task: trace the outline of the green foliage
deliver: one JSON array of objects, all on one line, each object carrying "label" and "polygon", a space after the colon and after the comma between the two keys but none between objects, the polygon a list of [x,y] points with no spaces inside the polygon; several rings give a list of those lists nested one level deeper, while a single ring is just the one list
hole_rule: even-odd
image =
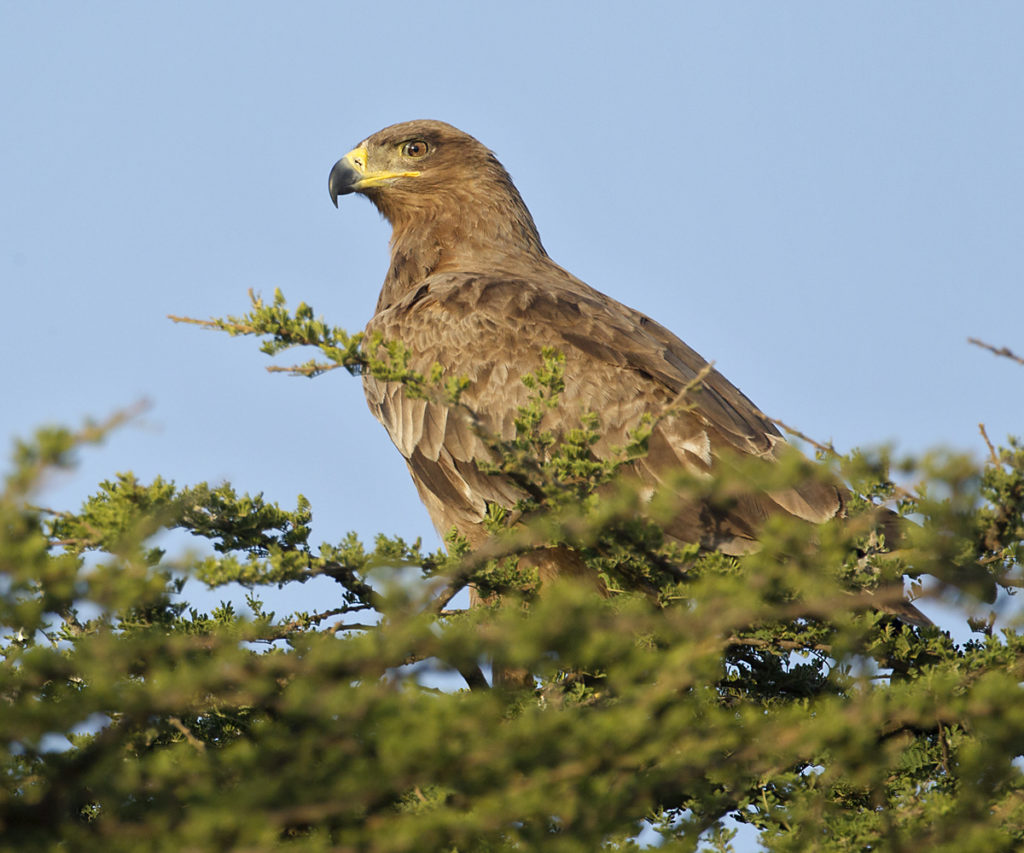
[{"label": "green foliage", "polygon": [[[444,554],[383,535],[369,548],[354,538],[312,546],[313,510],[301,495],[292,511],[225,485],[184,486],[122,474],[104,482],[76,512],[56,512],[35,505],[50,470],[71,465],[81,444],[101,439],[112,424],[72,431],[47,429],[16,445],[0,502],[0,764],[0,850],[373,850],[378,851],[632,850],[645,818],[670,850],[733,850],[736,822],[756,827],[766,850],[1015,850],[1024,845],[1024,700],[1024,640],[1004,593],[995,609],[979,602],[996,584],[1008,591],[1020,583],[1024,502],[1024,451],[1016,440],[992,449],[983,465],[948,454],[898,462],[904,491],[891,480],[887,455],[860,453],[819,466],[793,455],[771,470],[738,465],[710,479],[684,477],[645,501],[617,474],[646,447],[647,423],[611,461],[592,458],[601,420],[591,413],[561,436],[542,428],[564,382],[559,354],[546,352],[512,441],[492,441],[494,467],[524,486],[519,506],[490,508],[491,541],[473,551],[453,533]],[[774,520],[765,527],[761,551],[738,560],[669,544],[660,531],[680,491],[722,500],[752,481],[764,489],[834,473],[837,465],[856,490],[850,517],[815,527]],[[292,315],[279,296],[246,316],[208,324],[233,333],[267,335],[266,353],[301,344],[319,347],[323,359],[296,368],[306,376],[342,365],[408,384],[416,393],[459,406],[459,377],[413,375],[401,345],[379,359],[303,305]],[[515,557],[552,544],[573,549],[603,580],[608,596],[570,579],[536,589],[536,578]],[[910,627],[880,608],[899,603],[905,573],[923,598],[942,598],[956,633]],[[336,581],[337,595],[319,611],[279,615],[265,608],[280,587],[322,577]],[[213,587],[235,581],[251,589],[245,613],[225,604],[206,613],[187,603],[188,580]],[[493,658],[536,673],[536,691],[489,690],[478,668]],[[910,542],[887,543],[877,505],[884,500],[914,520]],[[472,581],[504,603],[463,612],[445,609],[456,591]],[[169,556],[153,542],[172,528],[194,535],[198,554]],[[447,672],[450,690],[426,685]]]}]

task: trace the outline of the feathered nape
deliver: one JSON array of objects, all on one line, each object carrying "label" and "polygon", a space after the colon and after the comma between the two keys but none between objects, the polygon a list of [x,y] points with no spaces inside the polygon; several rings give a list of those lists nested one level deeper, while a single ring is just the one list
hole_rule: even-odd
[{"label": "feathered nape", "polygon": [[391,264],[380,295],[378,310],[393,304],[411,289],[419,287],[428,276],[451,270],[493,270],[514,259],[516,268],[521,268],[524,259],[533,256],[540,262],[550,263],[531,215],[508,174],[491,152],[485,150],[486,156],[471,169],[445,170],[441,168],[422,179],[409,179],[400,187],[383,187],[367,195],[392,226]]}]

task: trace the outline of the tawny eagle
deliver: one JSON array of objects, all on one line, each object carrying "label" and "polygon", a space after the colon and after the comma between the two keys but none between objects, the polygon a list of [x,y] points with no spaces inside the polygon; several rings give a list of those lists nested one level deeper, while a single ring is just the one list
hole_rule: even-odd
[{"label": "tawny eagle", "polygon": [[[365,195],[392,225],[390,266],[366,333],[405,343],[412,353],[412,367],[427,374],[436,362],[450,375],[470,379],[463,398],[486,432],[507,439],[515,435],[514,419],[530,392],[520,379],[539,368],[544,347],[564,353],[565,389],[555,418],[568,418],[581,410],[599,412],[603,438],[593,449],[598,458],[623,444],[644,415],[658,416],[707,365],[702,357],[658,322],[592,288],[555,263],[544,250],[533,219],[506,170],[492,152],[470,135],[440,121],[420,120],[392,125],[367,138],[335,164],[328,180],[332,201],[349,192]],[[489,502],[511,507],[521,495],[514,484],[477,466],[492,456],[479,430],[441,403],[409,397],[403,385],[364,376],[368,404],[402,454],[436,528],[443,535],[454,526],[476,547],[486,536],[481,524]],[[720,460],[743,453],[774,462],[786,444],[776,427],[728,380],[712,369],[703,379],[692,410],[658,420],[645,457],[634,463],[636,477],[655,488],[667,472],[683,468],[702,476]],[[672,538],[739,555],[755,547],[759,529],[767,517],[780,512],[819,524],[843,512],[845,493],[841,486],[811,479],[797,487],[771,492],[752,490],[722,509],[687,501],[666,531]],[[580,568],[564,550],[556,549],[540,566],[542,575]],[[561,423],[545,424],[557,433]]]}]

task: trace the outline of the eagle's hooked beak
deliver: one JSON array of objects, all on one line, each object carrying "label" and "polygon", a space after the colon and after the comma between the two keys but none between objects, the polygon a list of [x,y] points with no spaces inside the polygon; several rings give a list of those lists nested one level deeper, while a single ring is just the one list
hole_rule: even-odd
[{"label": "eagle's hooked beak", "polygon": [[366,173],[367,151],[365,147],[358,147],[347,154],[333,165],[329,178],[329,194],[336,208],[338,204],[338,196],[354,192]]},{"label": "eagle's hooked beak", "polygon": [[351,151],[333,165],[329,178],[329,193],[334,205],[338,206],[338,196],[389,184],[399,178],[420,176],[420,171],[371,171],[367,169],[368,153],[365,146],[360,146]]}]

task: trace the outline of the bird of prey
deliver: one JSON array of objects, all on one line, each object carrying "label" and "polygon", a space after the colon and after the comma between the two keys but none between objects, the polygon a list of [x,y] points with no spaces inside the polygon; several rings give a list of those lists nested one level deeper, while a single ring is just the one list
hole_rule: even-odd
[{"label": "bird of prey", "polygon": [[[390,265],[367,334],[403,342],[412,353],[410,366],[426,375],[437,362],[451,375],[470,379],[462,400],[480,419],[475,426],[440,402],[410,396],[402,384],[363,376],[367,401],[405,459],[420,496],[441,536],[454,527],[475,547],[487,537],[482,525],[489,503],[511,508],[523,494],[512,481],[481,469],[480,462],[493,459],[482,432],[510,440],[515,434],[514,420],[531,393],[520,379],[541,367],[544,347],[564,353],[565,386],[560,406],[543,425],[555,433],[579,424],[569,416],[582,410],[599,413],[603,436],[592,452],[605,459],[646,416],[659,416],[708,367],[704,359],[663,325],[581,282],[547,255],[531,215],[508,174],[491,151],[471,136],[441,121],[419,120],[392,125],[368,137],[334,165],[328,178],[331,199],[355,192],[368,198],[392,226]],[[693,408],[656,420],[647,455],[632,463],[635,476],[651,490],[680,467],[701,477],[731,457],[747,455],[774,462],[787,445],[779,432],[741,392],[717,371],[711,370],[702,378]],[[782,513],[819,524],[843,512],[846,492],[838,485],[811,479],[799,486],[770,492],[752,490],[721,508],[686,500],[665,533],[677,540],[734,555],[756,549],[758,530],[769,516]],[[536,562],[542,577],[579,570],[579,564],[566,549],[551,549]]]}]

